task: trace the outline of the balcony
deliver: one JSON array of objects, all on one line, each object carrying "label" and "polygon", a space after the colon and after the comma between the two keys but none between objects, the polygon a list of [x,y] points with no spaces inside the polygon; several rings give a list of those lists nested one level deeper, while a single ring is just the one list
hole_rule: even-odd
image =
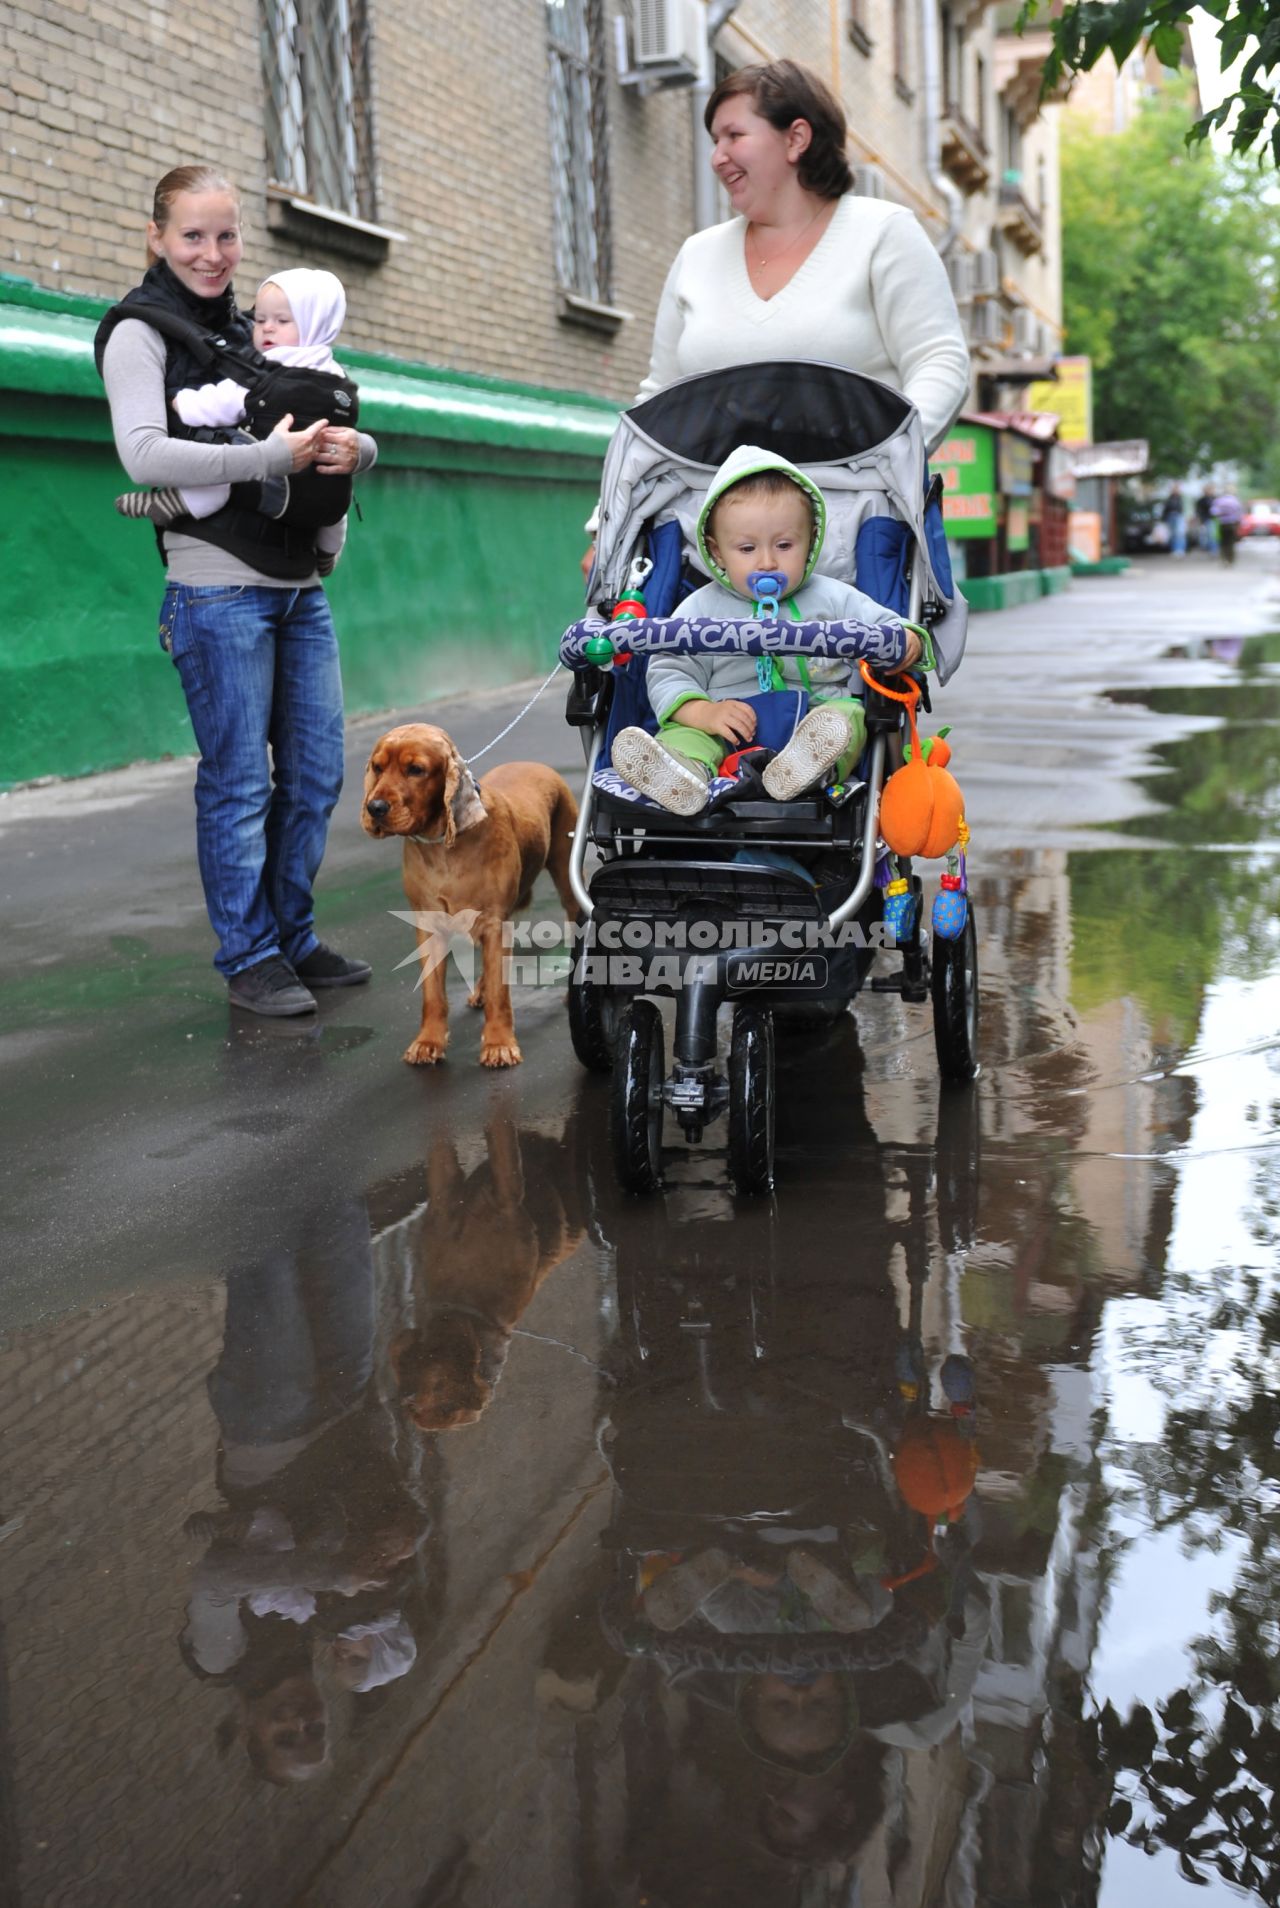
[{"label": "balcony", "polygon": [[1042,216],[1024,196],[1019,182],[1007,177],[1000,184],[998,194],[997,225],[1025,257],[1044,251],[1044,229]]},{"label": "balcony", "polygon": [[947,105],[940,128],[942,167],[967,195],[979,192],[986,187],[990,177],[990,155],[985,141],[979,131],[968,122],[954,105]]},{"label": "balcony", "polygon": [[1052,37],[1048,30],[1029,30],[1023,35],[1000,31],[995,42],[995,83],[998,96],[1012,108],[1024,130],[1036,120],[1043,104],[1058,103],[1066,99],[1072,83],[1071,75],[1064,75],[1044,102],[1040,99],[1044,63],[1052,49]]}]

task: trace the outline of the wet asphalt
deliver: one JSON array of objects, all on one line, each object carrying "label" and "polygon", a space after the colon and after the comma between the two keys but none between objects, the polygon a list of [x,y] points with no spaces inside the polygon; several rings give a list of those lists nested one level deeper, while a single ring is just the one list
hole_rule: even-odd
[{"label": "wet asphalt", "polygon": [[[967,801],[982,988],[981,1074],[972,1089],[940,1091],[928,1007],[865,994],[830,1033],[780,1042],[777,1194],[748,1202],[729,1190],[722,1126],[691,1150],[669,1128],[665,1190],[649,1201],[616,1190],[607,1142],[608,1085],[577,1067],[555,984],[517,995],[521,1068],[487,1074],[456,973],[450,1062],[427,1072],[400,1064],[417,1016],[396,849],[358,828],[359,769],[386,717],[351,724],[348,779],[318,891],[321,933],[375,965],[372,986],[328,995],[313,1023],[248,1022],[225,1006],[194,873],[190,761],[28,789],[0,801],[0,1029],[6,1181],[0,1317],[0,1904],[422,1908],[1094,1904],[1115,1908],[1280,1900],[1275,1794],[1280,1751],[1277,1277],[1280,975],[1280,549],[1245,546],[1235,567],[1164,558],[974,624],[965,668],[938,701]],[[582,777],[558,682],[483,763],[530,757]],[[415,710],[476,751],[517,712],[534,686]]]}]

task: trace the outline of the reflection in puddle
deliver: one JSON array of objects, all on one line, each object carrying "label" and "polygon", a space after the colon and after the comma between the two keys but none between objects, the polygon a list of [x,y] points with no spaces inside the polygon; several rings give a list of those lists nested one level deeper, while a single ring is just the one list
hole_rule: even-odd
[{"label": "reflection in puddle", "polygon": [[1164,851],[1026,852],[981,875],[986,1063],[975,1092],[939,1095],[929,1044],[885,996],[820,1038],[782,1041],[777,1202],[736,1201],[713,1148],[677,1160],[660,1199],[623,1199],[608,1159],[605,1095],[558,1051],[488,1091],[483,1119],[428,1131],[416,1170],[315,1208],[290,1238],[201,1285],[136,1293],[0,1348],[1,1900],[473,1908],[550,1904],[844,1908],[848,1904],[1124,1904],[1277,1899],[1280,1298],[1276,1285],[1280,870],[1269,852],[1274,711],[1252,692],[1254,722],[1173,743],[1143,832]]}]

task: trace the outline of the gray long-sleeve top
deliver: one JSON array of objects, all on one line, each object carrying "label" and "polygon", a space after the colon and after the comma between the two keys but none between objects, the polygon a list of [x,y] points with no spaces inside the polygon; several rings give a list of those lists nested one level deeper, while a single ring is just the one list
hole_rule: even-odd
[{"label": "gray long-sleeve top", "polygon": [[[760,693],[755,657],[735,650],[701,653],[652,655],[645,683],[652,708],[660,721],[668,721],[685,702],[697,699],[726,700]],[[901,628],[901,619],[860,590],[837,579],[816,574],[787,600],[794,605],[797,620],[822,621],[845,620]],[[672,617],[737,619],[750,617],[753,605],[714,581],[698,588],[675,607]],[[862,695],[860,683],[847,660],[809,658],[809,678],[818,699]],[[803,678],[795,656],[778,657],[779,668],[787,687],[803,687]]]},{"label": "gray long-sleeve top", "polygon": [[[293,461],[284,437],[274,436],[247,444],[209,444],[170,435],[165,388],[166,343],[162,335],[139,319],[119,322],[108,340],[103,360],[103,373],[117,453],[131,481],[146,486],[192,486],[252,481],[289,472]],[[294,589],[319,583],[316,574],[299,583],[266,576],[229,553],[199,539],[168,530],[163,533],[169,581],[195,585],[238,584]],[[361,432],[357,471],[369,469],[377,459],[376,443]]]}]

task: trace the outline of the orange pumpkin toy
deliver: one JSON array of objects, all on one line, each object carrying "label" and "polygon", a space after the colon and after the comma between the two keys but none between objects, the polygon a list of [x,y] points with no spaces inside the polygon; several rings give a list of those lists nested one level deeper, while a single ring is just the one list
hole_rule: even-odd
[{"label": "orange pumpkin toy", "polygon": [[945,1421],[923,1417],[908,1422],[893,1458],[894,1476],[905,1502],[936,1524],[958,1522],[976,1482],[979,1460],[974,1444],[957,1426]]},{"label": "orange pumpkin toy", "polygon": [[904,857],[934,859],[950,853],[961,839],[965,822],[964,799],[960,787],[945,766],[952,756],[949,745],[942,736],[931,738],[922,749],[914,715],[920,692],[914,683],[907,692],[894,691],[869,676],[863,664],[864,677],[876,692],[906,704],[911,740],[910,759],[885,782],[881,798],[879,822],[881,836],[891,851]]}]

